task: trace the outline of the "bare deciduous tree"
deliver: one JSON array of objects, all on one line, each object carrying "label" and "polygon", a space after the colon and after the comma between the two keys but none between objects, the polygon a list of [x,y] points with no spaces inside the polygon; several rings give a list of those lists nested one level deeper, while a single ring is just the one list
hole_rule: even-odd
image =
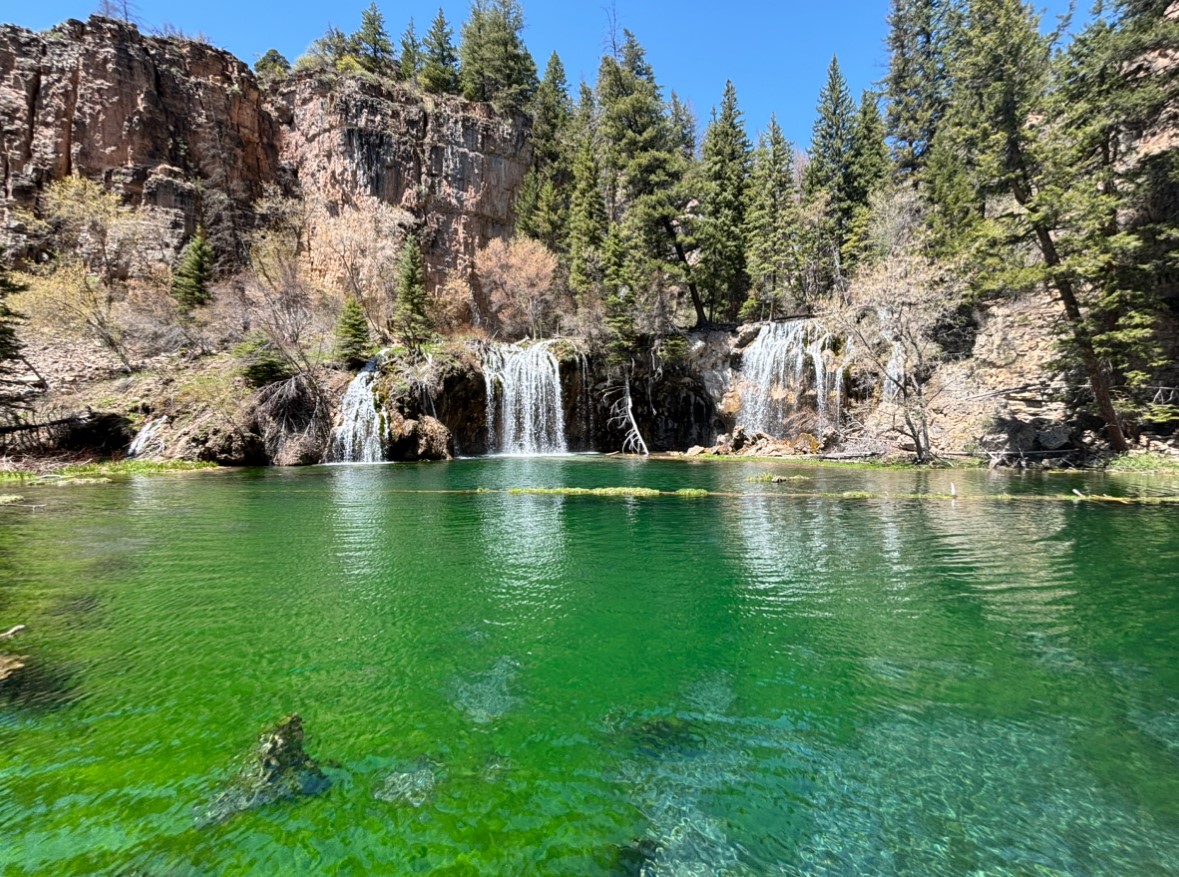
[{"label": "bare deciduous tree", "polygon": [[373,198],[366,198],[352,204],[329,204],[321,198],[313,199],[308,213],[309,225],[307,242],[312,270],[323,280],[325,287],[338,293],[340,298],[354,297],[360,304],[374,332],[382,338],[387,338],[396,300],[397,267],[407,231],[413,224],[413,217],[405,211]]},{"label": "bare deciduous tree", "polygon": [[954,289],[924,254],[920,239],[922,225],[919,201],[911,190],[884,192],[874,202],[872,237],[876,258],[857,273],[842,296],[833,296],[819,307],[819,318],[845,339],[843,367],[861,366],[879,375],[881,384],[880,408],[912,442],[919,462],[927,462],[932,456],[929,434],[930,404],[939,392],[934,382],[935,365],[943,355],[935,334],[938,324],[958,300]]},{"label": "bare deciduous tree", "polygon": [[476,254],[476,274],[498,327],[509,337],[529,335],[535,338],[543,337],[555,328],[558,304],[554,281],[557,265],[557,257],[538,241],[517,236],[509,241],[493,240]]}]

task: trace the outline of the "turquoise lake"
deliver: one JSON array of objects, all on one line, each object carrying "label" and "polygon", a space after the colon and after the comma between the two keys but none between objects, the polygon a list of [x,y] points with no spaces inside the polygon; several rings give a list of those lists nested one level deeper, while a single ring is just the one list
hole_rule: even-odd
[{"label": "turquoise lake", "polygon": [[[33,656],[37,673],[19,696],[0,694],[0,875],[27,875],[742,875],[1179,875],[1179,506],[1070,501],[1072,490],[1131,497],[1179,494],[1179,480],[1138,476],[842,469],[782,464],[564,457],[199,473],[93,485],[12,487],[26,502],[0,508],[0,626],[29,625],[9,649]],[[304,719],[306,749],[332,781],[326,793],[275,801],[210,824],[201,817],[266,725],[296,711]],[[507,489],[611,486],[712,491],[712,496],[522,496]],[[777,485],[750,480],[769,473],[793,479]]]}]

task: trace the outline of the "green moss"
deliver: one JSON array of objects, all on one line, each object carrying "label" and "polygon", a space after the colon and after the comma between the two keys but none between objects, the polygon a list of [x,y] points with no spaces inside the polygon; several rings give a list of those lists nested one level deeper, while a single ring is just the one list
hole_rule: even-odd
[{"label": "green moss", "polygon": [[1114,472],[1148,473],[1155,474],[1179,474],[1179,459],[1154,453],[1142,453],[1138,454],[1127,454],[1116,457],[1109,461],[1106,466],[1107,471]]},{"label": "green moss", "polygon": [[0,495],[0,505],[7,505],[17,503],[23,501],[24,497],[19,495],[10,494],[8,495]]},{"label": "green moss", "polygon": [[107,483],[111,478],[138,475],[147,475],[215,469],[219,468],[215,463],[185,461],[181,460],[155,461],[129,459],[118,461],[68,465],[44,473],[26,472],[0,472],[0,483],[30,483],[40,481],[75,484],[90,483]]},{"label": "green moss", "polygon": [[510,495],[545,495],[609,497],[613,496],[636,497],[657,497],[661,495],[661,491],[655,489],[634,487],[607,487],[603,488],[512,488],[505,491]]},{"label": "green moss", "polygon": [[704,497],[709,496],[710,491],[702,489],[692,489],[686,488],[675,491],[675,495],[682,497]]}]

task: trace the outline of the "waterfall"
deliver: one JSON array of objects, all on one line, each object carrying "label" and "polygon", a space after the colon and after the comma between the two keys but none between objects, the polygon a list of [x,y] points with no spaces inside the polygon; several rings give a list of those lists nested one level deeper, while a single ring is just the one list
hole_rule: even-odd
[{"label": "waterfall", "polygon": [[527,346],[498,344],[489,346],[483,352],[482,365],[486,386],[486,416],[489,452],[513,455],[561,454],[567,452],[562,395],[558,362],[550,349],[551,342],[539,342]]},{"label": "waterfall", "polygon": [[378,402],[373,387],[380,364],[380,355],[366,364],[349,386],[342,399],[336,425],[331,432],[326,460],[330,462],[366,463],[384,462],[385,458],[386,421],[383,412],[378,409]]},{"label": "waterfall", "polygon": [[[841,372],[830,363],[832,337],[819,322],[812,320],[793,320],[765,325],[743,354],[740,425],[750,433],[761,432],[781,438],[788,419],[799,410],[799,401],[809,385],[815,390],[819,426],[826,425],[839,418],[841,397]],[[812,364],[808,381],[807,360]],[[834,407],[830,403],[830,396],[834,396]]]},{"label": "waterfall", "polygon": [[167,425],[167,418],[161,418],[145,422],[128,447],[126,457],[131,458],[158,456],[164,451],[164,440],[158,436],[159,431]]}]

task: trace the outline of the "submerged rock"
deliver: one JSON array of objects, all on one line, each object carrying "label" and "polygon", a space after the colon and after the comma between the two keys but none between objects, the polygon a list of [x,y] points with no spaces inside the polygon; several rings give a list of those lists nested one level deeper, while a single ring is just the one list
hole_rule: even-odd
[{"label": "submerged rock", "polygon": [[[0,654],[0,683],[4,683],[8,679],[15,676],[26,667],[27,656]],[[25,630],[25,625],[18,624],[1,633],[0,634],[0,641],[9,640]]]},{"label": "submerged rock", "polygon": [[15,675],[25,667],[25,656],[21,656],[0,654],[0,682],[4,682]]},{"label": "submerged rock", "polygon": [[491,669],[475,674],[469,679],[460,678],[453,681],[451,688],[451,702],[472,721],[478,724],[488,724],[501,718],[518,703],[518,698],[511,692],[519,667],[515,660],[505,656],[499,659]]},{"label": "submerged rock", "polygon": [[398,805],[408,805],[418,809],[431,798],[437,785],[441,778],[441,769],[432,762],[422,761],[411,768],[393,773],[388,776],[381,787],[374,792],[373,797],[386,803]]},{"label": "submerged rock", "polygon": [[639,837],[624,845],[618,845],[614,848],[613,867],[610,873],[619,877],[641,877],[650,866],[660,851],[659,845],[654,839],[646,837]]},{"label": "submerged rock", "polygon": [[263,731],[254,750],[247,758],[237,774],[198,816],[198,823],[207,824],[223,822],[238,813],[286,798],[321,794],[331,786],[331,780],[324,775],[317,762],[310,758],[303,749],[304,733],[301,716],[293,714]]},{"label": "submerged rock", "polygon": [[695,722],[675,715],[657,716],[634,720],[623,719],[615,715],[608,715],[605,721],[607,727],[630,744],[637,753],[652,758],[691,756],[703,751],[705,744],[704,736]]}]

